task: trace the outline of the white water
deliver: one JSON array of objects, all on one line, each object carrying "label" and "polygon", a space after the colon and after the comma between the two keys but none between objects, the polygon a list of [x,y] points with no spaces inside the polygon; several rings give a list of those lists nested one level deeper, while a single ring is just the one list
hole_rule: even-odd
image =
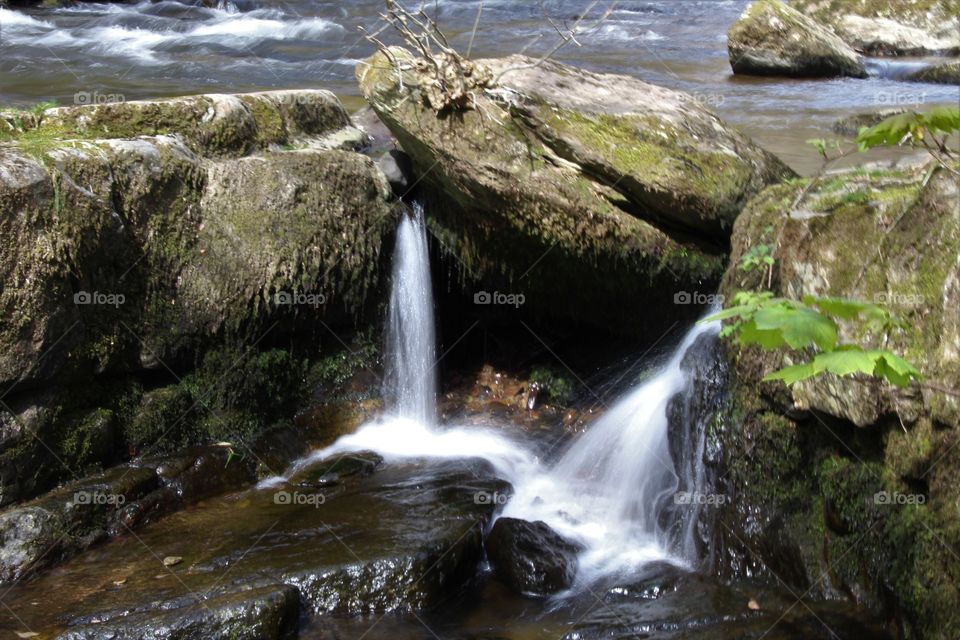
[{"label": "white water", "polygon": [[417,201],[410,216],[403,216],[397,232],[393,261],[392,284],[388,316],[386,347],[387,363],[384,393],[389,411],[397,416],[413,420],[424,425],[433,425],[436,418],[436,372],[434,314],[428,250],[423,208]]},{"label": "white water", "polygon": [[674,497],[680,487],[698,489],[703,486],[702,434],[677,470],[670,455],[668,410],[672,399],[693,393],[690,374],[680,366],[685,355],[700,335],[718,331],[718,323],[694,326],[661,370],[610,407],[583,435],[570,443],[564,455],[552,465],[544,465],[525,443],[492,428],[436,426],[433,309],[423,210],[417,205],[412,216],[403,218],[397,233],[388,325],[387,415],[295,463],[288,476],[329,456],[349,451],[371,450],[381,454],[388,463],[408,459],[438,458],[449,459],[486,458],[499,476],[511,483],[515,492],[500,515],[544,522],[563,535],[584,544],[576,581],[585,585],[605,576],[624,573],[655,560],[690,566],[697,564],[697,551],[692,539],[698,507],[677,507]]}]

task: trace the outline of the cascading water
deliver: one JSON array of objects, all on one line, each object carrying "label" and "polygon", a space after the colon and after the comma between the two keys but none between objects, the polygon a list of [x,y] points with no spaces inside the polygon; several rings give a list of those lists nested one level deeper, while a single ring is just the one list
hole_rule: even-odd
[{"label": "cascading water", "polygon": [[558,532],[583,544],[577,581],[584,584],[658,560],[693,567],[701,552],[693,539],[701,508],[697,502],[685,504],[676,501],[677,492],[702,493],[707,489],[703,458],[705,417],[716,406],[697,406],[701,393],[692,382],[697,369],[709,369],[716,354],[695,347],[702,340],[715,341],[719,323],[695,325],[661,370],[616,402],[584,435],[574,440],[555,464],[547,468],[526,444],[491,429],[436,424],[435,334],[427,241],[422,206],[415,204],[412,215],[403,217],[397,232],[387,330],[386,415],[295,464],[291,473],[334,454],[354,450],[375,450],[388,461],[415,458],[486,458],[515,491],[501,515],[545,522]]},{"label": "cascading water", "polygon": [[[515,484],[516,492],[503,514],[507,516],[543,521],[562,534],[580,541],[587,547],[581,558],[579,580],[589,581],[659,559],[689,565],[697,563],[695,546],[684,543],[695,520],[687,509],[677,509],[677,494],[682,486],[689,496],[706,493],[701,450],[687,451],[681,464],[675,464],[671,451],[670,424],[672,402],[687,404],[686,396],[695,392],[689,369],[682,365],[701,336],[714,337],[718,328],[715,323],[693,327],[662,370],[614,404],[586,433],[571,443],[564,455],[545,473],[535,475]],[[697,508],[697,500],[691,500],[690,508]]]},{"label": "cascading water", "polygon": [[393,262],[392,285],[389,305],[386,346],[387,361],[384,393],[391,413],[426,425],[433,425],[436,415],[436,377],[434,313],[428,249],[423,207],[419,202],[414,202],[412,215],[404,215],[397,231]]}]

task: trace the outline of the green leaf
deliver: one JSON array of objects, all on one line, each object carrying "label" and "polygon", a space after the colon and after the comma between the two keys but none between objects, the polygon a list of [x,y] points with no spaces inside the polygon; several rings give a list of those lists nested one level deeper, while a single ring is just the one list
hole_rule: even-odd
[{"label": "green leaf", "polygon": [[738,337],[738,341],[742,344],[747,345],[757,345],[766,350],[770,350],[786,346],[787,344],[780,330],[767,330],[759,329],[755,321],[751,320],[742,324],[740,330]]},{"label": "green leaf", "polygon": [[763,381],[772,381],[781,380],[789,386],[795,383],[809,378],[815,376],[812,363],[808,362],[800,364],[789,366],[764,376]]},{"label": "green leaf", "polygon": [[923,376],[916,368],[898,356],[887,351],[873,351],[877,358],[877,362],[873,374],[879,377],[883,377],[898,387],[904,387],[908,385],[911,380],[920,380]]},{"label": "green leaf", "polygon": [[859,348],[846,348],[844,349],[818,354],[810,361],[815,375],[827,372],[842,376],[850,375],[854,373],[862,373],[873,376],[876,364],[876,356]]},{"label": "green leaf", "polygon": [[897,146],[907,136],[920,128],[920,115],[910,112],[889,117],[872,127],[862,130],[857,137],[856,141],[862,150],[882,145],[887,146]]},{"label": "green leaf", "polygon": [[935,133],[944,133],[949,134],[960,131],[960,107],[936,107],[923,114],[923,121],[930,130]]},{"label": "green leaf", "polygon": [[760,309],[754,316],[754,321],[758,330],[765,331],[778,331],[782,336],[782,340],[793,349],[799,349],[814,345],[825,351],[833,349],[837,341],[837,328],[835,323],[829,318],[811,309],[796,307],[775,306]]}]

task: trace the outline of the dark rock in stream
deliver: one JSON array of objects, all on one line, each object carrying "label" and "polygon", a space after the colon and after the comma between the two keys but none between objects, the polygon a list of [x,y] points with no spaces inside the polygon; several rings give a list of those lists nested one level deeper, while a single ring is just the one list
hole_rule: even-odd
[{"label": "dark rock in stream", "polygon": [[334,486],[340,483],[342,478],[347,478],[353,476],[368,476],[383,464],[383,457],[374,452],[365,451],[338,454],[319,461],[295,475],[290,481],[291,484],[303,487],[323,487]]},{"label": "dark rock in stream", "polygon": [[56,640],[172,640],[291,640],[297,637],[299,610],[299,594],[295,588],[287,585],[277,584],[213,596],[190,604],[180,602],[160,603],[152,610],[121,616],[101,623],[78,626],[56,636]]},{"label": "dark rock in stream", "polygon": [[546,595],[563,591],[571,586],[575,577],[578,564],[577,554],[582,550],[581,546],[561,536],[542,521],[530,522],[513,518],[498,518],[485,541],[488,557],[497,577],[517,592],[532,595]]}]

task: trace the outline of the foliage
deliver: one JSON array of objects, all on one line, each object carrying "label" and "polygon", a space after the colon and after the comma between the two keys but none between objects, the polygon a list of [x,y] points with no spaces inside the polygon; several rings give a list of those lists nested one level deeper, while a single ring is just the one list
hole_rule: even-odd
[{"label": "foliage", "polygon": [[774,264],[774,260],[770,246],[765,244],[759,244],[750,247],[741,257],[737,268],[742,271],[751,271],[761,267],[768,269]]},{"label": "foliage", "polygon": [[886,336],[901,326],[888,310],[873,304],[838,298],[806,296],[800,301],[774,297],[772,293],[739,292],[734,298],[734,306],[711,315],[702,322],[727,321],[720,336],[730,337],[743,346],[755,345],[767,351],[785,348],[813,354],[809,360],[766,374],[764,381],[780,380],[789,385],[826,373],[844,376],[860,373],[883,379],[901,388],[922,377],[919,371],[900,357],[884,349],[866,349],[854,344],[839,344],[839,322],[861,322],[865,331]]},{"label": "foliage", "polygon": [[551,401],[556,404],[563,405],[569,405],[573,399],[575,387],[572,381],[558,372],[557,370],[547,367],[537,367],[532,370],[529,378],[529,382],[536,385],[543,391],[545,391]]}]

